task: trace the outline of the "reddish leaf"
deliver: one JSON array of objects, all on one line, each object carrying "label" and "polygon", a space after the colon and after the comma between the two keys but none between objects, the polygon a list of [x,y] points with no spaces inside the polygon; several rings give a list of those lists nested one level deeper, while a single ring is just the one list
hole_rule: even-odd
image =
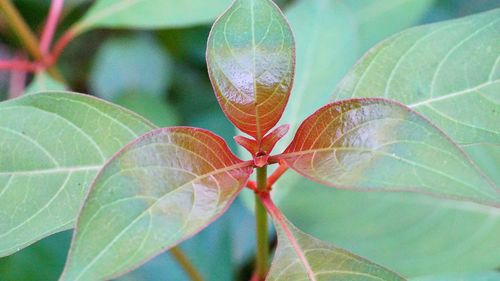
[{"label": "reddish leaf", "polygon": [[321,183],[338,187],[362,190],[410,191],[432,194],[458,199],[477,201],[492,205],[500,205],[500,190],[486,178],[455,144],[437,128],[421,116],[403,105],[388,100],[374,99],[353,99],[329,104],[308,117],[299,128],[293,141],[279,158],[283,160],[293,169],[303,175]]},{"label": "reddish leaf", "polygon": [[145,135],[128,145],[110,160],[100,172],[95,180],[79,217],[68,260],[62,280],[103,280],[118,276],[143,263],[148,259],[190,237],[200,231],[223,213],[243,187],[252,171],[251,162],[243,162],[233,155],[223,140],[209,131],[195,128],[177,127],[156,130]]},{"label": "reddish leaf", "polygon": [[259,147],[258,142],[254,140],[246,137],[240,136],[235,136],[234,139],[236,143],[237,143],[244,148],[253,155],[255,155],[257,152],[258,154]]},{"label": "reddish leaf", "polygon": [[209,73],[217,98],[224,112],[234,125],[244,132],[254,137],[259,141],[279,120],[287,103],[293,80],[295,64],[295,52],[293,36],[289,26],[279,8],[271,0],[236,0],[226,13],[221,16],[213,26],[208,42],[207,55],[207,61]]},{"label": "reddish leaf", "polygon": [[252,154],[254,161],[254,165],[258,167],[262,167],[268,164],[268,160],[271,152],[276,144],[288,131],[290,126],[287,124],[280,126],[276,128],[264,137],[260,143],[252,139],[247,138],[242,136],[238,136],[234,137],[234,140]]},{"label": "reddish leaf", "polygon": [[290,126],[291,125],[285,124],[278,127],[268,134],[266,135],[262,141],[260,149],[263,153],[267,154],[271,153],[271,152],[278,141],[282,138],[288,133]]}]

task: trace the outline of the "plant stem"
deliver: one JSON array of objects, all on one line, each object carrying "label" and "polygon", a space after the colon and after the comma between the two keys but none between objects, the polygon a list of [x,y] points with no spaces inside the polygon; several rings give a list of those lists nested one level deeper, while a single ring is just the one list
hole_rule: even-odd
[{"label": "plant stem", "polygon": [[43,55],[47,55],[49,51],[52,40],[57,27],[58,22],[62,11],[63,10],[64,0],[52,0],[50,8],[49,13],[42,35],[40,41],[40,49]]},{"label": "plant stem", "polygon": [[[255,199],[256,228],[257,241],[256,260],[256,273],[259,280],[264,280],[266,276],[268,269],[269,244],[268,237],[267,213],[261,202],[260,198],[258,194],[256,194]],[[263,191],[267,189],[267,166],[263,166],[265,167],[257,168],[257,191]]]},{"label": "plant stem", "polygon": [[181,266],[188,275],[192,281],[203,281],[203,279],[201,275],[197,270],[195,267],[189,260],[179,247],[175,247],[169,250],[172,255]]},{"label": "plant stem", "polygon": [[[45,63],[43,53],[41,52],[38,40],[26,23],[23,19],[16,7],[12,4],[10,0],[0,0],[0,9],[5,16],[6,20],[8,24],[17,35],[24,46],[31,56],[36,60],[42,63]],[[46,70],[55,78],[60,81],[63,81],[63,77],[57,68],[51,67]]]}]

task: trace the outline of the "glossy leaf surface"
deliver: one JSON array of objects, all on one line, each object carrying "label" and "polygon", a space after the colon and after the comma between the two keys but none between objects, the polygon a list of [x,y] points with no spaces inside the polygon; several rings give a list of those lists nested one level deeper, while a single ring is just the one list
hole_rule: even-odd
[{"label": "glossy leaf surface", "polygon": [[286,20],[277,6],[270,0],[236,0],[226,13],[221,16],[214,25],[209,38],[207,50],[207,62],[210,76],[218,101],[226,115],[238,129],[260,140],[279,120],[288,100],[294,75],[294,59],[295,53],[293,36]]},{"label": "glossy leaf surface", "polygon": [[217,15],[223,12],[225,7],[230,4],[231,0],[185,0],[181,1],[175,0],[99,0],[94,3],[86,14],[77,25],[77,29],[81,31],[99,27],[120,28],[152,28],[181,27],[207,23],[215,19]]},{"label": "glossy leaf surface", "polygon": [[336,92],[335,99],[339,100],[352,97],[384,97],[400,101],[427,117],[466,150],[481,148],[492,148],[499,151],[500,143],[500,60],[500,8],[487,12],[456,20],[437,23],[407,30],[385,41],[370,51],[346,77]]},{"label": "glossy leaf surface", "polygon": [[274,258],[269,272],[266,281],[276,281],[281,280],[285,281],[306,280],[314,281],[339,280],[385,280],[404,281],[405,279],[393,272],[360,257],[315,238],[299,230],[293,225],[275,208],[269,207],[268,203],[264,203],[270,212],[274,222],[278,236],[278,244]]},{"label": "glossy leaf surface", "polygon": [[337,187],[371,191],[412,191],[459,199],[476,201],[500,207],[500,190],[479,172],[477,168],[449,138],[418,114],[399,104],[387,100],[377,99],[352,99],[327,105],[310,116],[299,128],[294,139],[281,158],[286,161],[291,168],[303,175],[321,183]]},{"label": "glossy leaf surface", "polygon": [[89,96],[70,93],[44,92],[0,103],[0,256],[8,255],[48,235],[72,227],[83,199],[91,180],[107,159],[124,145],[138,136],[155,128],[152,124],[132,112]]},{"label": "glossy leaf surface", "polygon": [[145,135],[128,145],[112,158],[101,171],[92,185],[90,193],[80,214],[64,274],[62,280],[100,280],[118,276],[138,266],[150,258],[190,237],[205,227],[223,213],[245,184],[253,169],[248,162],[243,162],[234,156],[221,138],[206,130],[183,127],[173,127],[154,131]]}]

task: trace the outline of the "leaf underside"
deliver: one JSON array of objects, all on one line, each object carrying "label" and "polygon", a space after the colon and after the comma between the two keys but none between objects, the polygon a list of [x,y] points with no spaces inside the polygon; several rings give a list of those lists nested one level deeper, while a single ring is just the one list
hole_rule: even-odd
[{"label": "leaf underside", "polygon": [[457,199],[474,201],[496,206],[500,206],[500,191],[493,183],[489,181],[450,139],[420,115],[401,105],[387,100],[372,98],[368,99],[353,99],[329,104],[308,117],[298,129],[294,139],[281,157],[293,169],[303,175],[318,182],[335,187],[372,191],[410,191]]},{"label": "leaf underside", "polygon": [[354,281],[385,280],[404,281],[405,279],[393,272],[369,261],[317,239],[299,230],[286,219],[282,217],[282,223],[286,224],[286,229],[275,221],[276,230],[278,235],[278,246],[268,275],[265,281],[301,281],[305,280],[318,281],[337,280]]},{"label": "leaf underside", "polygon": [[72,227],[83,199],[91,180],[107,159],[128,142],[153,129],[154,125],[127,110],[89,96],[65,92],[43,92],[0,103],[0,256],[8,255],[19,250],[40,239],[52,234]]},{"label": "leaf underside", "polygon": [[213,26],[208,42],[207,53],[207,61],[209,73],[218,101],[226,115],[237,128],[260,140],[279,120],[287,103],[291,88],[294,74],[294,59],[295,53],[293,36],[286,20],[276,5],[271,0],[236,0],[226,13],[221,16]]},{"label": "leaf underside", "polygon": [[221,138],[206,130],[183,127],[172,127],[154,131],[143,136],[125,147],[108,162],[96,178],[79,217],[64,274],[62,280],[98,280],[112,278],[127,272],[163,251],[194,235],[222,214],[245,184],[253,169],[247,162],[243,162],[234,156]]}]

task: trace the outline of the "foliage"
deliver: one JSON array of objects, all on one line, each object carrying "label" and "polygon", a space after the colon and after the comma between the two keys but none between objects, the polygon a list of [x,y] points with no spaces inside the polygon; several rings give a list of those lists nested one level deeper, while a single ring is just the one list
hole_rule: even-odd
[{"label": "foliage", "polygon": [[[279,7],[271,0],[200,1],[67,1],[16,2],[22,16],[9,0],[0,2],[0,11],[11,31],[0,34],[8,43],[0,68],[11,71],[7,101],[0,102],[0,257],[0,275],[8,280],[51,280],[60,275],[60,280],[154,280],[168,275],[173,279],[214,280],[355,280],[438,280],[494,280],[498,274],[491,271],[499,266],[498,244],[500,193],[497,169],[500,157],[498,120],[500,9],[448,21],[458,12],[496,8],[500,3],[493,0],[477,7],[466,1],[366,0],[343,1],[323,0],[276,1]],[[256,238],[248,210],[236,198],[240,193],[245,202],[254,194]],[[278,239],[272,264],[268,263],[269,237]],[[419,22],[440,21],[405,30],[372,47],[376,42]],[[30,259],[43,270],[18,271]],[[48,10],[46,19],[29,16],[30,9]],[[238,155],[251,155],[251,160],[242,160],[229,150],[240,144]],[[92,31],[100,28],[142,29],[138,31]],[[166,127],[180,124],[202,126],[222,135],[194,127]],[[116,104],[93,97],[63,90],[85,91]],[[190,26],[211,23],[220,14],[208,35],[208,28]],[[233,134],[232,124],[243,134],[226,143]],[[68,233],[54,234],[75,227],[70,247]],[[276,234],[268,229],[267,214],[273,221]],[[31,82],[26,86],[26,74],[32,72]],[[68,255],[63,273],[61,268],[66,251]],[[27,50],[14,55],[10,48]],[[321,240],[303,232],[290,221]],[[334,188],[317,187],[317,182]],[[39,39],[32,30],[41,30]],[[353,67],[356,59],[369,50]],[[207,70],[216,100],[209,85]]]}]

